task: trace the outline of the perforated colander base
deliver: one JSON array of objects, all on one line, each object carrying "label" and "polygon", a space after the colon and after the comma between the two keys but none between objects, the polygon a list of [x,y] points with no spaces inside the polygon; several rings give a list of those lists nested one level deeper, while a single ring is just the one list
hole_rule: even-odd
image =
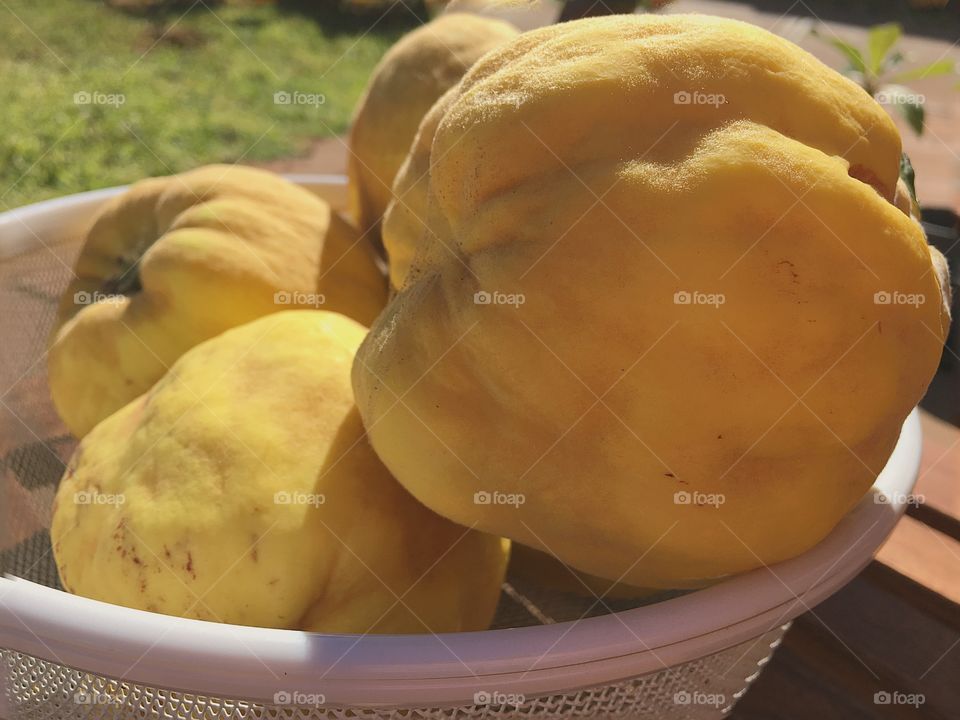
[{"label": "perforated colander base", "polygon": [[[583,689],[572,693],[523,699],[519,704],[397,709],[301,707],[216,698],[185,694],[163,688],[110,680],[16,652],[2,651],[10,707],[5,720],[92,719],[117,720],[133,718],[164,720],[338,720],[342,718],[397,720],[430,719],[461,720],[487,718],[633,718],[640,720],[711,720],[726,716],[772,654],[788,626],[784,625],[758,638],[710,656],[624,682]],[[290,692],[321,693],[322,688],[294,690]],[[492,689],[494,699],[502,698]]]}]

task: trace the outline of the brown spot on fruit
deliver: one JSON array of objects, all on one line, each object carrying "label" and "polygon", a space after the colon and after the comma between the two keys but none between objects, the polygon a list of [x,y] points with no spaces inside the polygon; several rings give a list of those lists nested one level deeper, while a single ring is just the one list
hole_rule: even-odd
[{"label": "brown spot on fruit", "polygon": [[794,263],[786,259],[785,259],[778,262],[777,265],[778,270],[782,267],[786,269],[790,274],[793,282],[796,283],[798,280],[799,276],[795,269]]},{"label": "brown spot on fruit", "polygon": [[250,554],[253,562],[258,562],[258,545],[262,537],[258,534],[252,534],[252,542]]}]

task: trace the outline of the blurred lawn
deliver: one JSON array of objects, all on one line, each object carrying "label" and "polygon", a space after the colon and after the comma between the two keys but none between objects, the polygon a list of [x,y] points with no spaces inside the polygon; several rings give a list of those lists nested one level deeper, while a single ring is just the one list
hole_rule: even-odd
[{"label": "blurred lawn", "polygon": [[[417,22],[413,16],[381,22],[374,31],[365,32],[371,21],[339,17],[324,1],[313,15],[286,8],[283,3],[216,6],[212,12],[201,4],[184,17],[181,10],[157,18],[111,9],[97,0],[0,0],[0,188],[0,211],[56,195],[129,182],[145,176],[167,174],[214,161],[259,160],[294,154],[303,149],[309,138],[343,132],[372,67],[393,41]],[[323,95],[323,104],[274,104],[276,92]],[[89,93],[90,104],[75,103],[76,93]]]}]

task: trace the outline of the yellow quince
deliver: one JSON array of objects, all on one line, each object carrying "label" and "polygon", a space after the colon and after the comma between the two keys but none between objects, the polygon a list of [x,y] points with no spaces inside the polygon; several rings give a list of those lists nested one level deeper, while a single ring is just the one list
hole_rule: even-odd
[{"label": "yellow quince", "polygon": [[368,325],[386,302],[386,286],[373,249],[320,198],[269,172],[240,166],[209,166],[178,175],[141,181],[104,205],[89,231],[74,267],[75,276],[62,298],[48,358],[50,388],[56,408],[70,431],[79,436],[149,388],[182,353],[200,342],[253,319],[292,307],[318,307],[340,312]]},{"label": "yellow quince", "polygon": [[391,189],[396,173],[407,154],[423,116],[443,93],[458,82],[465,72],[485,53],[515,37],[519,32],[508,22],[466,13],[447,13],[407,34],[387,52],[376,68],[355,113],[349,140],[350,155],[348,161],[350,208],[359,226],[364,232],[377,227],[392,197]]},{"label": "yellow quince", "polygon": [[443,223],[444,219],[430,193],[430,168],[431,146],[439,124],[458,93],[456,86],[447,91],[425,115],[407,155],[396,174],[392,191],[394,198],[387,207],[381,229],[383,245],[387,255],[391,289],[401,289],[407,282],[410,274],[418,272],[414,260],[432,248],[440,252],[445,250],[443,242],[431,228]]},{"label": "yellow quince", "polygon": [[[919,224],[894,205],[901,146],[893,121],[863,90],[788,41],[745,23],[698,15],[645,15],[582,20],[529,32],[480,59],[452,93],[418,145],[428,153],[427,232],[411,234],[410,269],[393,280],[399,289],[356,355],[353,378],[358,405],[374,449],[397,479],[427,506],[452,519],[548,552],[579,571],[641,587],[691,587],[801,554],[823,538],[866,492],[888,459],[904,419],[924,393],[938,362],[949,323],[946,263],[928,245]],[[523,503],[475,502],[477,495],[526,499]]]},{"label": "yellow quince", "polygon": [[324,311],[294,310],[270,315],[231,330],[186,352],[152,389],[100,423],[79,443],[58,489],[50,531],[53,549],[63,588],[79,595],[143,610],[227,623],[328,632],[416,633],[485,629],[493,616],[506,564],[506,541],[449,522],[421,505],[392,478],[368,445],[350,390],[350,365],[365,328],[341,315]]}]

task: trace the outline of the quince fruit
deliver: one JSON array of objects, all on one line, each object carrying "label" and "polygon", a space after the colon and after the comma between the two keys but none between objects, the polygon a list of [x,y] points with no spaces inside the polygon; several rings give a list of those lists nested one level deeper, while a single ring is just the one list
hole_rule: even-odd
[{"label": "quince fruit", "polygon": [[508,22],[465,13],[447,13],[409,33],[389,50],[375,69],[354,116],[349,143],[348,173],[351,211],[359,226],[364,232],[377,227],[392,197],[391,189],[396,173],[407,154],[423,116],[443,93],[458,82],[465,72],[485,53],[515,37],[519,32]]},{"label": "quince fruit", "polygon": [[[914,219],[894,205],[901,147],[897,130],[885,111],[856,85],[781,37],[744,23],[698,15],[645,15],[582,20],[529,32],[478,61],[447,100],[432,135],[417,142],[429,151],[428,226],[398,292],[372,328],[353,364],[354,393],[372,445],[396,478],[421,501],[446,517],[548,552],[580,571],[640,587],[689,588],[798,555],[822,539],[867,491],[890,456],[905,418],[920,399],[937,367],[949,321],[946,268]],[[524,504],[475,503],[475,494],[525,498]]]},{"label": "quince fruit", "polygon": [[439,124],[459,92],[454,86],[438,100],[424,117],[408,153],[396,174],[392,191],[394,198],[387,207],[381,229],[383,245],[387,255],[391,289],[400,289],[406,285],[412,274],[416,275],[418,266],[414,262],[416,258],[421,265],[425,253],[432,249],[442,252],[446,248],[430,228],[442,224],[444,220],[430,193],[430,168],[431,146]]},{"label": "quince fruit", "polygon": [[200,342],[253,319],[292,307],[321,305],[369,324],[386,302],[386,286],[373,249],[321,199],[272,173],[240,166],[208,166],[176,176],[144,180],[105,204],[91,227],[75,265],[75,277],[62,298],[48,358],[50,388],[56,408],[70,431],[81,438],[96,424],[150,388],[181,354]]},{"label": "quince fruit", "polygon": [[342,315],[324,311],[294,310],[270,315],[231,330],[186,352],[152,389],[100,423],[79,443],[57,492],[51,528],[53,549],[64,589],[94,599],[165,614],[237,624],[328,632],[438,632],[485,629],[492,618],[506,564],[505,541],[452,523],[422,506],[391,477],[367,443],[350,387],[350,366],[365,329]]}]

